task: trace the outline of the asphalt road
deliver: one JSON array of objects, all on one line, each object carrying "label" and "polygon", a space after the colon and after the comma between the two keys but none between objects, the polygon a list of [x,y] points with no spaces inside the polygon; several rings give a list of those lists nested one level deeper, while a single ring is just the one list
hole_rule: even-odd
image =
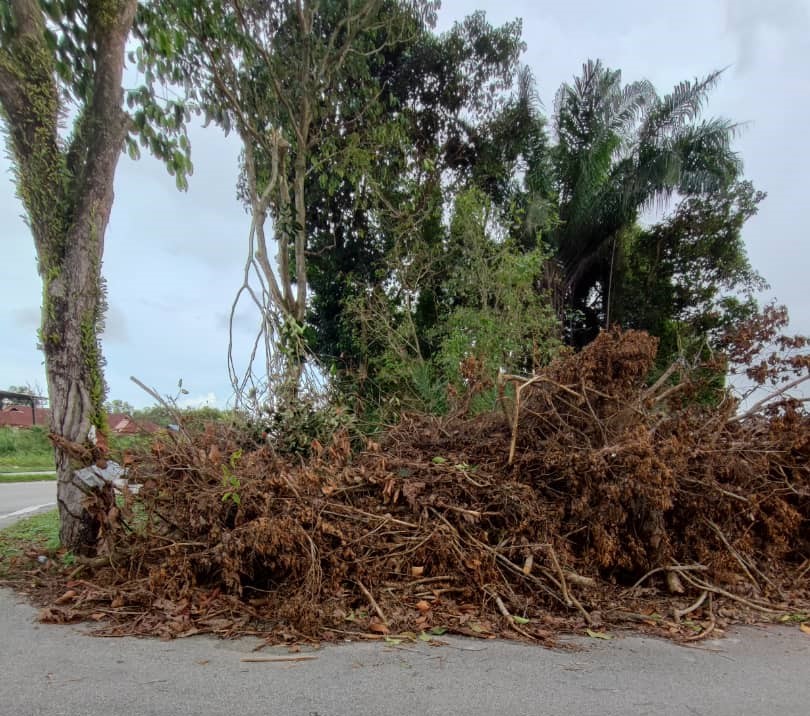
[{"label": "asphalt road", "polygon": [[[56,504],[56,481],[43,481],[41,482],[7,483],[0,483],[0,529],[9,526],[14,522],[36,512],[53,508]],[[0,705],[0,714],[4,713]]]},{"label": "asphalt road", "polygon": [[[0,714],[11,716],[168,716],[237,714],[241,716],[444,716],[451,713],[467,716],[638,716],[645,714],[660,716],[806,716],[810,710],[810,638],[795,628],[742,628],[725,639],[690,648],[640,636],[576,642],[577,650],[550,650],[507,642],[451,639],[446,646],[352,643],[311,652],[317,659],[296,663],[243,663],[240,658],[253,655],[256,640],[224,641],[201,637],[169,642],[141,639],[101,639],[84,635],[79,627],[34,624],[35,611],[6,590],[0,592]],[[289,655],[284,649],[260,651],[261,655]]]}]

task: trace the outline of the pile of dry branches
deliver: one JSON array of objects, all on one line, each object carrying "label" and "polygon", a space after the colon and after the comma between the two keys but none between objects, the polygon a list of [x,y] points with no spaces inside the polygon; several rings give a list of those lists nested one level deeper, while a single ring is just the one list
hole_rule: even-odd
[{"label": "pile of dry branches", "polygon": [[529,380],[505,376],[501,413],[468,418],[406,417],[379,442],[353,453],[344,434],[327,446],[315,444],[308,460],[278,455],[244,431],[211,424],[204,433],[166,435],[132,468],[142,490],[103,516],[105,528],[99,557],[43,580],[60,595],[42,614],[53,621],[90,617],[104,622],[103,632],[176,636],[201,632],[267,634],[272,640],[329,639],[350,632],[377,636],[444,632],[549,639],[560,628],[596,628],[631,622],[681,638],[701,638],[732,620],[777,617],[808,610],[810,555],[810,419],[801,402],[784,398],[740,416],[733,401],[705,405],[683,367],[675,365],[650,386],[648,379],[656,353],[656,341],[643,333],[614,331],[604,334],[579,354],[563,357]]}]

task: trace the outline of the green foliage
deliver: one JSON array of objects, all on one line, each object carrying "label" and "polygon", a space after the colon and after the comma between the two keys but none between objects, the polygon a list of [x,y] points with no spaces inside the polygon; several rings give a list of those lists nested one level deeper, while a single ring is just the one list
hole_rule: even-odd
[{"label": "green foliage", "polygon": [[466,360],[475,357],[482,375],[492,384],[500,372],[528,373],[547,362],[558,349],[560,329],[548,297],[537,289],[547,257],[539,248],[529,252],[518,252],[509,243],[493,240],[488,225],[489,202],[480,192],[473,190],[458,196],[452,221],[448,267],[443,287],[449,302],[446,317],[436,327],[439,345],[435,360],[446,380],[461,390],[467,379],[461,372]]},{"label": "green foliage", "polygon": [[37,482],[52,482],[56,481],[56,476],[55,467],[51,466],[52,472],[45,474],[45,470],[26,468],[10,468],[4,465],[0,458],[0,484],[24,483]]},{"label": "green foliage", "polygon": [[47,432],[44,428],[39,426],[23,429],[8,427],[0,427],[0,456],[8,456],[17,453],[22,453],[52,456],[52,447],[47,437]]},{"label": "green foliage", "polygon": [[[495,383],[500,372],[528,372],[549,360],[560,346],[560,327],[548,298],[538,287],[547,259],[542,250],[521,251],[512,240],[498,238],[506,233],[494,214],[493,203],[479,188],[460,193],[456,201],[447,242],[439,248],[421,244],[421,253],[411,254],[409,266],[395,274],[394,290],[390,295],[381,290],[348,306],[355,320],[356,338],[365,371],[358,391],[367,402],[366,409],[376,405],[382,416],[391,411],[416,410],[442,414],[470,389],[480,391],[471,409],[476,410],[490,408],[495,399]],[[425,291],[421,303],[412,302],[414,276],[439,276],[429,300],[434,306],[427,321]]]},{"label": "green foliage", "polygon": [[239,477],[234,473],[242,456],[242,451],[241,449],[234,452],[230,457],[227,465],[222,465],[223,478],[222,479],[222,485],[225,490],[222,497],[223,502],[230,501],[238,507],[241,503],[241,498],[239,492],[241,485]]},{"label": "green foliage", "polygon": [[736,182],[725,189],[706,196],[701,195],[685,197],[672,216],[646,230],[627,232],[621,237],[621,257],[617,268],[618,284],[612,309],[617,320],[626,326],[648,330],[658,335],[662,321],[672,321],[690,325],[703,334],[744,317],[738,313],[752,296],[768,286],[750,266],[742,237],[742,227],[756,213],[758,205],[766,196],[761,192],[756,192],[750,182]]},{"label": "green foliage", "polygon": [[[543,134],[534,96],[525,83],[516,88],[522,44],[520,21],[494,28],[479,11],[440,36],[425,28],[385,48],[343,87],[341,101],[362,106],[369,91],[377,98],[358,119],[342,113],[324,118],[321,133],[325,138],[314,155],[321,176],[308,182],[307,190],[311,212],[308,232],[311,251],[309,278],[313,293],[308,319],[313,328],[312,350],[327,364],[333,364],[342,379],[363,370],[362,362],[369,358],[390,366],[383,354],[358,358],[373,345],[357,337],[352,315],[367,296],[396,278],[400,263],[439,246],[447,236],[441,219],[444,207],[451,204],[457,187],[470,184],[478,186],[505,207],[512,199],[514,177],[529,144],[542,144]],[[415,316],[422,338],[432,323],[430,293],[438,288],[438,277],[434,286],[419,285],[421,307]],[[413,377],[417,382],[424,373],[418,366]],[[386,290],[389,300],[401,300],[392,291]]]},{"label": "green foliage", "polygon": [[587,340],[608,321],[614,280],[615,255],[620,234],[632,228],[643,208],[664,202],[675,192],[688,196],[706,196],[725,189],[738,175],[742,166],[729,145],[737,127],[725,119],[698,119],[712,88],[717,84],[720,75],[717,71],[700,80],[679,83],[668,96],[659,96],[652,85],[645,81],[622,85],[621,72],[605,68],[599,61],[585,64],[581,76],[560,88],[555,103],[554,127],[557,143],[554,149],[554,173],[559,192],[559,223],[550,240],[560,265],[561,294],[568,308],[578,311],[586,319],[572,328],[575,344]]},{"label": "green foliage", "polygon": [[112,413],[124,414],[132,416],[136,411],[132,405],[126,401],[115,399],[105,403],[104,407],[107,412]]},{"label": "green foliage", "polygon": [[300,396],[296,400],[287,402],[274,409],[266,409],[264,415],[260,416],[259,421],[263,429],[263,437],[275,451],[285,454],[309,455],[315,444],[328,445],[338,433],[345,432],[353,436],[356,431],[354,416],[342,406],[335,396],[330,399]]}]

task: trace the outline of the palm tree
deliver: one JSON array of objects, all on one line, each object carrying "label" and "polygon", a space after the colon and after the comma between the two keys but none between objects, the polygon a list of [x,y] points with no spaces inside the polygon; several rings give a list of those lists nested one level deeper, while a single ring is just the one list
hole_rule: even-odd
[{"label": "palm tree", "polygon": [[599,326],[609,322],[611,284],[618,259],[616,249],[620,233],[634,224],[643,208],[666,202],[674,193],[689,195],[708,193],[725,187],[740,174],[741,164],[730,145],[737,126],[724,119],[700,120],[701,111],[721,72],[714,72],[701,80],[680,82],[669,94],[661,98],[648,80],[622,86],[620,71],[607,69],[598,60],[585,63],[580,77],[560,88],[555,99],[554,126],[556,145],[554,152],[554,174],[559,196],[559,224],[551,238],[556,255],[567,309],[579,316],[574,342],[579,343],[591,338]]}]

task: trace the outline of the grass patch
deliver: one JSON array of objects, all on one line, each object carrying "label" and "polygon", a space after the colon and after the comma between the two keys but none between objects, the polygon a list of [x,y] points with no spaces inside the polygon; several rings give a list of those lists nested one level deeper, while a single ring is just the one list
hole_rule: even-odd
[{"label": "grass patch", "polygon": [[51,470],[55,470],[55,464],[52,455],[45,459],[39,456],[33,455],[18,455],[10,457],[0,457],[0,472],[9,473],[22,473],[36,471]]},{"label": "grass patch", "polygon": [[[41,426],[25,429],[5,427],[0,427],[0,473],[22,473],[44,471],[55,471],[55,466],[53,448],[48,438],[47,429]],[[125,452],[138,452],[147,449],[152,437],[147,435],[110,435],[109,439],[110,443],[110,458],[121,461]],[[17,481],[4,479],[0,474],[0,482]]]},{"label": "grass patch", "polygon": [[23,473],[0,474],[0,484],[9,483],[35,482],[44,481],[56,481],[56,472],[45,475],[42,474],[34,475]]},{"label": "grass patch", "polygon": [[0,531],[0,575],[5,574],[8,570],[10,562],[16,557],[21,557],[27,552],[34,550],[44,553],[53,553],[60,548],[58,510],[54,509],[49,511],[26,518]]},{"label": "grass patch", "polygon": [[48,439],[46,429],[40,425],[29,429],[17,429],[4,426],[0,430],[0,472],[21,472],[45,470],[55,470],[53,447]]}]

